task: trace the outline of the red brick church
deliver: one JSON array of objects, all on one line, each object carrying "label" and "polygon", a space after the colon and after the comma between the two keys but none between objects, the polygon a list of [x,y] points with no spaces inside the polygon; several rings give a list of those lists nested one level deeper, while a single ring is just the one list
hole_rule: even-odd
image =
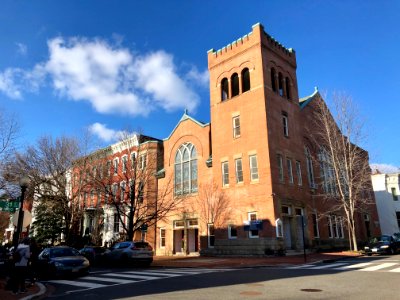
[{"label": "red brick church", "polygon": [[[210,99],[211,121],[207,123],[200,122],[185,112],[169,136],[162,140],[149,138],[137,138],[135,145],[135,155],[128,155],[126,148],[113,145],[108,148],[109,160],[114,162],[111,167],[118,173],[133,160],[142,157],[141,166],[157,175],[142,188],[145,201],[157,202],[162,198],[179,201],[179,205],[148,228],[141,235],[139,230],[135,238],[144,238],[151,244],[157,255],[190,254],[201,253],[235,255],[257,255],[270,254],[282,251],[303,249],[304,243],[310,248],[349,247],[344,215],[337,214],[327,215],[328,204],[320,201],[318,195],[323,193],[320,165],[316,160],[318,147],[308,140],[306,127],[313,115],[313,101],[323,101],[317,90],[309,97],[299,98],[296,71],[297,66],[295,50],[286,48],[265,32],[262,24],[255,24],[249,33],[221,49],[208,51],[208,66],[210,77]],[[380,233],[375,205],[370,205],[364,214],[356,215],[359,240],[366,240],[367,236]],[[111,239],[113,232],[121,230],[112,207],[105,205],[100,194],[92,197],[104,210],[103,243]],[[115,194],[122,185],[115,179]],[[165,193],[170,185],[171,193]],[[85,218],[86,227],[90,218]],[[303,221],[305,225],[303,242]]]}]

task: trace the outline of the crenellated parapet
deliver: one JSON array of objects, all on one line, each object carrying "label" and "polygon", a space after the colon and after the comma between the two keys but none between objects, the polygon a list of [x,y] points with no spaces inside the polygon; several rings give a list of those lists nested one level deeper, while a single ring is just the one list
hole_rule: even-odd
[{"label": "crenellated parapet", "polygon": [[211,49],[207,51],[208,57],[209,66],[211,67],[230,57],[235,55],[255,45],[263,44],[261,45],[267,48],[272,51],[276,53],[284,59],[289,61],[296,66],[296,59],[295,50],[291,48],[286,47],[270,35],[264,31],[264,27],[260,22],[252,26],[252,32],[251,32],[221,48],[217,50]]}]

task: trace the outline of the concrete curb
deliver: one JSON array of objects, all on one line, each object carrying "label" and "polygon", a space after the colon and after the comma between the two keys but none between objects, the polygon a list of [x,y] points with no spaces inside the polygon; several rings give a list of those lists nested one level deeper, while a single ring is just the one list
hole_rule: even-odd
[{"label": "concrete curb", "polygon": [[37,297],[41,296],[45,294],[47,289],[46,289],[45,285],[41,284],[43,283],[38,282],[34,283],[39,287],[39,292],[35,294],[29,295],[25,297],[20,299],[21,300],[28,300],[33,299]]}]

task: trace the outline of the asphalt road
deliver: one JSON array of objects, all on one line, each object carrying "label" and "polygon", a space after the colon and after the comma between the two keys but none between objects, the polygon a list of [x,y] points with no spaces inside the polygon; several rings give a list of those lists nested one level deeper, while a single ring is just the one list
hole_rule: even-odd
[{"label": "asphalt road", "polygon": [[365,257],[328,263],[276,268],[256,268],[223,270],[203,269],[156,269],[152,268],[144,269],[100,269],[86,277],[64,281],[59,280],[46,283],[55,287],[54,291],[48,298],[67,299],[174,299],[310,299],[398,299],[398,284],[400,277],[400,254],[395,256]]}]

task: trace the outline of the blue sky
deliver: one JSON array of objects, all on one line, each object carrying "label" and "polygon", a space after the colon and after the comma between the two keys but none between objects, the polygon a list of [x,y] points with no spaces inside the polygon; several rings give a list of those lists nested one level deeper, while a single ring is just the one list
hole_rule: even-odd
[{"label": "blue sky", "polygon": [[397,53],[400,45],[400,1],[232,1],[173,1],[101,1],[48,0],[32,1],[2,0],[0,15],[0,107],[11,113],[16,113],[22,126],[21,145],[33,143],[40,136],[80,135],[89,128],[97,138],[96,145],[107,145],[123,130],[139,130],[145,134],[162,139],[168,136],[187,107],[194,118],[206,122],[210,121],[207,67],[207,50],[220,48],[250,32],[253,24],[262,23],[266,31],[287,47],[295,49],[298,63],[297,75],[300,97],[312,94],[315,86],[329,95],[336,91],[347,92],[360,107],[360,114],[365,120],[369,140],[363,145],[370,153],[372,163],[400,166],[400,147],[398,114],[400,107],[398,88],[400,83],[399,61]]}]

